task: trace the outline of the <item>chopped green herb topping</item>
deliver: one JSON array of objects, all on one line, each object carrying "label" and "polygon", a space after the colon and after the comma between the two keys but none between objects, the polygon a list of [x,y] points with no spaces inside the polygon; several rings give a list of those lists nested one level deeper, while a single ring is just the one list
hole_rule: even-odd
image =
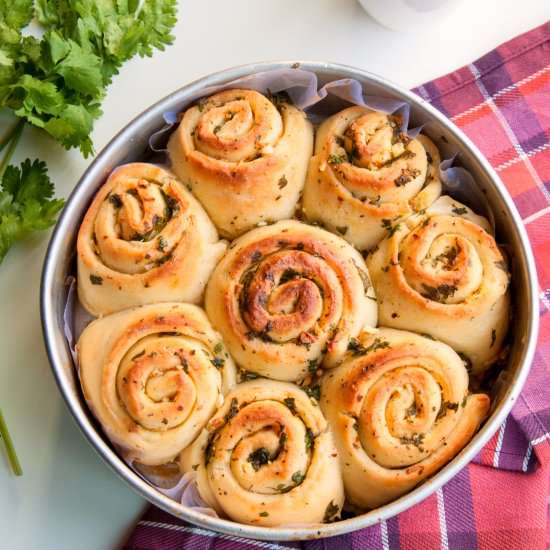
[{"label": "chopped green herb topping", "polygon": [[306,431],[304,438],[305,442],[305,447],[306,451],[308,451],[312,449],[314,445],[314,442],[315,438],[310,428],[307,428]]},{"label": "chopped green herb topping", "polygon": [[471,359],[465,354],[462,352],[457,352],[457,353],[465,365],[466,368],[468,372],[471,372],[473,367]]},{"label": "chopped green herb topping", "polygon": [[[280,432],[279,441],[279,446],[276,453],[277,457],[283,449],[287,440],[287,435],[285,431],[284,430]],[[282,426],[281,429],[283,428]]]},{"label": "chopped green herb topping", "polygon": [[163,218],[155,215],[152,220],[153,224],[152,228],[148,231],[144,233],[136,233],[132,236],[131,240],[141,242],[148,241],[158,234],[162,230],[166,223],[166,220]]},{"label": "chopped green herb topping", "polygon": [[189,369],[187,360],[183,357],[179,356],[180,362],[185,373],[188,373]]},{"label": "chopped green herb topping", "polygon": [[299,471],[295,473],[294,473],[291,478],[293,482],[297,485],[301,483],[302,483],[305,478],[305,474]]},{"label": "chopped green herb topping", "polygon": [[360,268],[354,260],[354,264],[361,279],[364,288],[365,294],[367,293],[371,286],[371,283],[368,275],[366,271],[365,270]]},{"label": "chopped green herb topping", "polygon": [[421,228],[425,227],[430,223],[431,219],[430,217],[426,217],[422,222],[420,225]]},{"label": "chopped green herb topping", "polygon": [[288,397],[284,399],[284,403],[293,414],[297,412],[296,411],[295,398],[289,397]]},{"label": "chopped green herb topping", "polygon": [[346,155],[332,155],[332,154],[328,156],[328,162],[331,164],[341,164],[347,162],[348,160]]},{"label": "chopped green herb topping", "polygon": [[177,214],[179,211],[180,206],[178,201],[174,198],[167,194],[163,192],[163,196],[166,203],[166,218],[169,219]]},{"label": "chopped green herb topping", "polygon": [[389,342],[376,337],[372,343],[366,347],[361,344],[357,338],[352,337],[349,341],[347,349],[350,351],[353,357],[365,355],[376,350],[390,347]]},{"label": "chopped green herb topping", "polygon": [[259,374],[251,371],[247,371],[245,370],[240,372],[240,381],[242,382],[259,378],[260,376]]},{"label": "chopped green herb topping", "polygon": [[401,440],[399,440],[401,444],[407,445],[411,444],[417,447],[421,446],[425,436],[424,434],[420,434],[414,433],[411,438],[403,437],[399,439]]},{"label": "chopped green herb topping", "polygon": [[461,251],[461,247],[458,245],[454,245],[449,247],[446,251],[436,256],[435,261],[440,262],[444,264],[449,267],[451,267],[455,265],[458,256]]},{"label": "chopped green herb topping", "polygon": [[278,484],[276,488],[276,490],[280,493],[286,493],[293,489],[296,486],[292,485]]},{"label": "chopped green herb topping", "polygon": [[247,461],[252,464],[252,466],[255,471],[259,471],[262,466],[269,463],[271,457],[269,451],[264,447],[260,447],[254,451],[248,456]]},{"label": "chopped green herb topping", "polygon": [[200,112],[204,112],[208,104],[208,99],[206,98],[202,98],[198,101],[198,105],[197,103]]},{"label": "chopped green herb topping", "polygon": [[388,219],[382,219],[381,222],[383,228],[388,231],[390,237],[394,235],[394,233],[398,231],[400,228],[400,224],[398,223],[394,225],[392,224],[392,220]]},{"label": "chopped green herb topping", "polygon": [[283,109],[286,105],[284,104],[290,104],[292,103],[288,94],[285,90],[277,93],[273,93],[268,89],[267,97],[279,111]]},{"label": "chopped green herb topping", "polygon": [[455,205],[452,208],[452,212],[456,214],[457,215],[463,215],[467,213],[467,208],[463,207],[459,207]]},{"label": "chopped green herb topping", "polygon": [[229,410],[225,417],[225,421],[226,423],[230,421],[234,416],[236,416],[239,411],[238,403],[238,399],[236,398],[232,398]]},{"label": "chopped green herb topping", "polygon": [[320,385],[311,386],[305,385],[306,386],[301,386],[301,387],[305,392],[308,396],[320,401],[320,392],[321,390]]},{"label": "chopped green herb topping", "polygon": [[216,435],[214,434],[210,439],[207,444],[205,450],[205,465],[206,467],[209,463],[215,451],[215,443]]},{"label": "chopped green herb topping", "polygon": [[160,251],[164,251],[164,250],[168,245],[168,243],[165,238],[161,236],[159,239],[158,244],[158,248]]},{"label": "chopped green herb topping", "polygon": [[313,372],[317,370],[318,366],[318,358],[313,358],[315,359],[308,360],[308,370],[309,372]]},{"label": "chopped green herb topping", "polygon": [[420,171],[416,169],[403,169],[401,175],[394,180],[395,185],[398,187],[405,185],[420,175]]},{"label": "chopped green herb topping", "polygon": [[381,204],[381,196],[379,195],[374,199],[369,199],[368,202],[373,205],[379,207]]},{"label": "chopped green herb topping", "polygon": [[339,514],[340,510],[339,506],[332,501],[331,501],[327,507],[324,514],[323,521],[324,522],[326,523],[331,522],[336,520],[337,518],[336,516]]},{"label": "chopped green herb topping", "polygon": [[209,361],[218,369],[223,368],[225,361],[223,358],[217,357],[215,357]]},{"label": "chopped green herb topping", "polygon": [[421,295],[433,301],[443,302],[454,295],[457,290],[456,286],[447,284],[445,283],[435,287],[423,283],[424,291]]},{"label": "chopped green herb topping", "polygon": [[447,415],[447,410],[457,411],[459,404],[455,402],[444,401],[441,406],[437,416],[436,419],[437,421]]}]

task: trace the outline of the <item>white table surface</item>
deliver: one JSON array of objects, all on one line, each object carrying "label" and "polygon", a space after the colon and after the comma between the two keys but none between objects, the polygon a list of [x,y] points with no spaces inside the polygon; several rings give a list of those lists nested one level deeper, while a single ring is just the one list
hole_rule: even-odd
[{"label": "white table surface", "polygon": [[[450,18],[431,29],[403,34],[386,30],[371,19],[355,0],[181,0],[175,45],[149,59],[135,59],[126,64],[113,83],[103,104],[104,114],[94,127],[93,142],[99,151],[121,127],[152,103],[196,78],[232,66],[258,61],[299,59],[340,62],[377,73],[409,88],[451,71],[483,55],[501,43],[550,19],[550,3],[546,0],[464,0]],[[118,547],[147,503],[123,483],[105,466],[81,435],[63,403],[52,376],[42,341],[38,304],[40,273],[48,236],[44,234],[14,247],[0,266],[0,403],[8,422],[25,473],[21,479],[12,476],[4,450],[0,448],[0,548],[102,549]],[[89,163],[78,151],[67,152],[39,131],[27,128],[13,160],[18,162],[29,156],[46,160],[60,196],[67,196]],[[12,120],[4,113],[0,113],[0,135]]]}]

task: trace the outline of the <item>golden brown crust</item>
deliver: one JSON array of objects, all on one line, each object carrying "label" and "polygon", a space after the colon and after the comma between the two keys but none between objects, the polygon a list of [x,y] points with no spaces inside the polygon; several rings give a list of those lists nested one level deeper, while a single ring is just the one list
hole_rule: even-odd
[{"label": "golden brown crust", "polygon": [[334,431],[337,446],[340,453],[347,496],[354,505],[364,508],[374,508],[401,496],[445,464],[469,441],[487,414],[490,402],[489,397],[483,394],[468,395],[468,377],[460,357],[447,345],[413,333],[381,327],[375,334],[362,334],[350,351],[348,357],[340,367],[323,375],[321,406]]},{"label": "golden brown crust", "polygon": [[171,173],[159,167],[144,163],[135,163],[122,166],[113,171],[92,202],[80,227],[77,244],[78,272],[78,290],[80,302],[94,315],[110,313],[128,307],[149,303],[176,300],[196,303],[201,299],[205,284],[215,264],[225,250],[225,243],[218,241],[216,230],[200,205]]},{"label": "golden brown crust", "polygon": [[292,217],[304,183],[307,164],[313,148],[313,130],[304,113],[287,103],[274,103],[261,94],[252,90],[226,90],[204,99],[184,112],[179,126],[170,139],[168,147],[174,170],[200,200],[223,235],[234,238],[262,222],[279,220]]},{"label": "golden brown crust", "polygon": [[197,441],[182,454],[181,464],[183,471],[196,470],[199,493],[206,502],[219,513],[242,523],[269,526],[287,525],[295,523],[317,523],[338,517],[344,500],[344,495],[338,456],[330,429],[317,404],[311,401],[304,392],[295,385],[267,380],[258,380],[238,385],[228,394],[224,405],[211,420]]},{"label": "golden brown crust", "polygon": [[369,249],[382,239],[387,229],[384,220],[391,220],[425,208],[441,194],[441,184],[438,177],[439,151],[426,135],[410,140],[401,131],[399,118],[356,106],[343,110],[324,121],[319,128],[316,139],[315,154],[310,162],[303,199],[303,208],[308,220],[320,222],[333,231],[340,232],[346,240],[361,249]]},{"label": "golden brown crust", "polygon": [[380,323],[387,326],[427,333],[447,343],[460,353],[476,373],[484,370],[498,358],[508,328],[510,303],[508,269],[504,258],[491,234],[487,230],[486,222],[473,214],[464,205],[443,196],[425,214],[412,217],[395,225],[391,236],[383,240],[367,259],[378,299]]},{"label": "golden brown crust", "polygon": [[325,366],[334,366],[345,352],[349,338],[357,334],[365,326],[376,325],[376,304],[364,262],[359,253],[343,240],[321,229],[290,220],[251,231],[232,244],[227,254],[218,265],[209,282],[205,298],[205,306],[211,320],[224,336],[231,354],[242,368],[273,378],[288,381],[300,379],[324,361]]},{"label": "golden brown crust", "polygon": [[[97,194],[81,226],[78,239],[78,290],[81,303],[94,315],[110,314],[88,325],[77,345],[84,398],[118,451],[144,475],[172,486],[179,473],[193,471],[201,498],[220,515],[249,525],[276,526],[333,520],[340,512],[346,494],[351,505],[372,509],[396,499],[444,466],[468,443],[488,413],[490,400],[485,394],[469,394],[466,365],[479,375],[500,356],[508,324],[510,304],[508,268],[485,220],[441,193],[439,149],[423,134],[412,140],[401,132],[401,118],[353,106],[325,120],[319,128],[312,158],[313,130],[302,111],[251,90],[227,90],[200,101],[184,112],[167,146],[176,176],[160,167],[139,162],[117,168]],[[312,226],[293,220],[307,173],[302,210]],[[243,378],[255,380],[235,387],[234,357]],[[214,222],[222,234],[236,239],[228,248],[219,240]],[[205,312],[183,301],[199,303],[206,285]],[[378,315],[381,325],[414,330],[376,329]],[[373,285],[364,258],[352,245],[366,252]]]},{"label": "golden brown crust", "polygon": [[235,382],[235,368],[221,341],[201,309],[193,305],[176,303],[163,303],[129,309],[93,321],[82,333],[77,346],[80,379],[84,395],[90,408],[102,425],[105,432],[127,458],[144,464],[157,465],[170,461],[193,440],[223,400],[223,396]]}]

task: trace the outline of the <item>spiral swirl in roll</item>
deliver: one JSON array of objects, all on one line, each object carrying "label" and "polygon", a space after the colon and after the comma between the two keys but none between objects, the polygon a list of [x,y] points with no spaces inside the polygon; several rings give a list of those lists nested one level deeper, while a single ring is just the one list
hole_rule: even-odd
[{"label": "spiral swirl in roll", "polygon": [[92,202],[81,225],[77,241],[78,273],[78,293],[81,304],[94,315],[100,315],[147,303],[174,301],[199,302],[212,269],[226,249],[226,244],[218,240],[216,229],[199,203],[170,172],[151,164],[134,163],[121,166],[113,171]]},{"label": "spiral swirl in roll", "polygon": [[509,276],[507,264],[492,235],[485,219],[476,215],[463,205],[447,197],[441,197],[425,214],[411,217],[394,225],[390,233],[366,259],[378,299],[380,324],[387,326],[426,333],[448,344],[459,353],[474,373],[481,373],[498,358],[509,323],[510,311]]},{"label": "spiral swirl in roll", "polygon": [[219,336],[212,328],[203,310],[194,305],[175,303],[163,303],[129,309],[93,321],[82,333],[77,346],[80,381],[86,401],[111,441],[119,447],[124,455],[144,464],[159,465],[170,461],[194,439],[223,401],[223,396],[235,383],[236,374],[234,365]]},{"label": "spiral swirl in roll", "polygon": [[319,366],[333,367],[345,352],[349,338],[358,334],[364,326],[376,326],[376,302],[364,261],[359,253],[342,239],[324,230],[295,221],[289,220],[250,231],[232,244],[228,252],[217,266],[208,284],[205,296],[205,308],[213,324],[222,334],[232,355],[241,368],[278,380],[291,381],[300,379]]},{"label": "spiral swirl in roll", "polygon": [[407,492],[424,479],[438,470],[466,445],[488,413],[490,401],[486,394],[468,395],[468,375],[460,357],[447,345],[410,332],[381,328],[374,335],[364,333],[350,344],[349,356],[338,368],[325,374],[322,385],[321,406],[332,428],[341,459],[346,494],[353,505],[370,509],[385,504]]},{"label": "spiral swirl in roll", "polygon": [[313,130],[304,113],[287,102],[272,100],[253,90],[237,89],[221,92],[204,99],[184,112],[179,126],[170,139],[168,147],[174,171],[192,190],[204,206],[222,235],[233,238],[263,222],[269,222],[292,217],[304,183],[308,163],[313,147]]},{"label": "spiral swirl in roll", "polygon": [[206,429],[192,446],[183,453],[181,463],[184,471],[196,470],[198,490],[205,502],[219,513],[241,523],[271,526],[329,521],[339,516],[344,499],[344,494],[338,457],[331,431],[319,408],[302,390],[291,384],[266,380],[258,380],[238,385],[229,393],[223,406],[209,422]]},{"label": "spiral swirl in roll", "polygon": [[319,222],[334,232],[339,232],[347,240],[361,250],[371,248],[387,234],[384,220],[406,215],[426,208],[441,194],[441,185],[438,175],[440,156],[437,148],[430,139],[422,135],[412,140],[403,134],[399,117],[376,112],[360,106],[355,106],[343,110],[325,120],[320,126],[316,136],[315,153],[310,162],[303,198],[303,210],[309,220]]}]

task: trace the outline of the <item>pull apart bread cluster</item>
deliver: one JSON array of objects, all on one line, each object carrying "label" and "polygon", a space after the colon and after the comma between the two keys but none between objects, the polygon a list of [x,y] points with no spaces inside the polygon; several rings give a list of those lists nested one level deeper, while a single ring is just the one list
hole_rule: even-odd
[{"label": "pull apart bread cluster", "polygon": [[468,442],[488,413],[491,399],[484,393],[472,393],[470,377],[478,379],[501,357],[510,318],[509,269],[486,220],[441,191],[438,148],[426,135],[408,138],[398,117],[354,106],[326,118],[315,131],[305,113],[280,97],[267,97],[253,90],[234,89],[205,98],[183,112],[168,145],[171,169],[140,162],[116,168],[99,190],[82,223],[78,238],[78,294],[81,304],[96,317],[78,338],[78,370],[84,397],[106,434],[126,460],[136,465],[195,473],[199,496],[220,515],[242,523],[269,526],[333,521],[340,517],[345,500],[356,509],[371,510],[402,495],[442,467]]}]

